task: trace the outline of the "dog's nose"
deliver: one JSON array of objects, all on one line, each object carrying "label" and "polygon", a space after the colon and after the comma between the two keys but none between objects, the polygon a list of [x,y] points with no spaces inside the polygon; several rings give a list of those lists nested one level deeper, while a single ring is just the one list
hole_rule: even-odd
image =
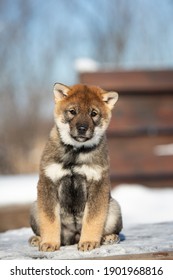
[{"label": "dog's nose", "polygon": [[79,124],[78,126],[77,124],[77,129],[79,134],[85,134],[86,130],[87,132],[88,126],[87,124]]}]

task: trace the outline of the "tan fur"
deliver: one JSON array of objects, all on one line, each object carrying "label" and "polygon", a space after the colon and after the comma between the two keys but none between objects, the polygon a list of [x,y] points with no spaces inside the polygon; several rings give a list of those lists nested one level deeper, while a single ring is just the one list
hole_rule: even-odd
[{"label": "tan fur", "polygon": [[57,215],[57,214],[59,211],[58,209],[54,209],[57,211],[55,221],[51,221],[50,219],[44,211],[40,207],[39,211],[40,229],[41,237],[41,241],[39,244],[39,249],[42,251],[54,251],[59,249],[60,247],[60,222],[59,215]]},{"label": "tan fur", "polygon": [[87,250],[91,250],[95,248],[95,247],[99,247],[100,242],[102,235],[103,229],[107,211],[105,209],[107,205],[102,206],[99,213],[97,213],[93,215],[93,213],[91,213],[91,218],[89,212],[87,205],[85,210],[83,219],[83,223],[80,240],[78,245],[78,249],[84,251],[86,250],[86,246],[87,246]]},{"label": "tan fur", "polygon": [[97,87],[91,87],[83,85],[77,85],[70,87],[60,84],[55,84],[54,89],[55,106],[54,113],[55,124],[50,133],[49,139],[44,149],[40,164],[40,170],[38,186],[38,195],[37,202],[33,205],[31,213],[31,226],[36,236],[31,238],[30,242],[32,246],[38,246],[41,251],[54,251],[59,249],[61,245],[69,245],[78,242],[78,249],[84,251],[93,249],[99,247],[104,236],[111,236],[107,240],[115,240],[122,227],[121,211],[118,204],[110,195],[109,162],[105,133],[111,117],[111,111],[118,98],[118,94],[114,92],[107,92]]}]

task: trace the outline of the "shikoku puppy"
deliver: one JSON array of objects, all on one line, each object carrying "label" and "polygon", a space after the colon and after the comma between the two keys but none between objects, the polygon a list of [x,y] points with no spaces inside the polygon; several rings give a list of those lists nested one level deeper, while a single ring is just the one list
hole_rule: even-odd
[{"label": "shikoku puppy", "polygon": [[38,185],[37,189],[38,191],[37,200],[34,204],[31,211],[31,227],[36,235],[29,239],[32,246],[38,246],[40,251],[54,251],[59,249],[61,245],[68,245],[78,243],[78,249],[84,251],[91,250],[99,246],[104,243],[111,243],[120,241],[118,235],[122,228],[122,220],[120,208],[117,202],[110,196],[109,164],[105,134],[111,117],[111,111],[118,98],[117,92],[107,92],[98,87],[82,85],[76,85],[69,87],[65,85],[56,83],[54,87],[55,108],[54,113],[55,124],[50,133],[49,139],[46,145],[41,159]]}]

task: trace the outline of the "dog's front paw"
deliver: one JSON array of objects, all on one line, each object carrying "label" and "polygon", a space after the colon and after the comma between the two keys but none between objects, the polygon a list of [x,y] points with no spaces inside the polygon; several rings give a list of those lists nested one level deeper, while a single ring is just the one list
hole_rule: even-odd
[{"label": "dog's front paw", "polygon": [[100,242],[91,241],[88,241],[84,242],[79,242],[78,245],[78,250],[83,251],[89,251],[94,249],[100,247]]},{"label": "dog's front paw", "polygon": [[59,250],[60,246],[61,245],[57,243],[47,242],[41,242],[39,245],[39,250],[41,251],[48,252],[52,252],[58,250]]}]

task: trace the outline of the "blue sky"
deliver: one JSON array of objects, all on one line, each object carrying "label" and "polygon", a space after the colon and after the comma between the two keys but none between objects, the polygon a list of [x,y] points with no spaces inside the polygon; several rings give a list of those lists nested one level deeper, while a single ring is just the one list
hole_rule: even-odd
[{"label": "blue sky", "polygon": [[[104,0],[70,0],[53,0],[49,1],[43,0],[29,0],[25,1],[19,0],[1,0],[0,7],[0,59],[5,61],[4,63],[6,70],[1,69],[1,75],[0,79],[1,85],[11,82],[15,91],[27,94],[29,85],[33,87],[42,84],[47,91],[55,81],[59,81],[63,83],[70,84],[77,82],[77,73],[75,72],[74,65],[75,60],[82,57],[89,57],[101,63],[101,65],[110,64],[116,69],[153,68],[173,68],[173,0]],[[125,41],[123,54],[117,61],[116,46],[116,42],[109,43],[112,33],[115,29],[121,34],[125,34]],[[125,9],[130,15],[130,21],[124,22],[123,15],[119,14],[119,6],[125,2]],[[99,32],[102,34],[105,46],[98,45],[97,38]],[[109,20],[109,15],[112,16],[112,21],[111,26]],[[29,13],[27,13],[27,7],[29,7]],[[102,48],[103,55],[100,54]]]}]

